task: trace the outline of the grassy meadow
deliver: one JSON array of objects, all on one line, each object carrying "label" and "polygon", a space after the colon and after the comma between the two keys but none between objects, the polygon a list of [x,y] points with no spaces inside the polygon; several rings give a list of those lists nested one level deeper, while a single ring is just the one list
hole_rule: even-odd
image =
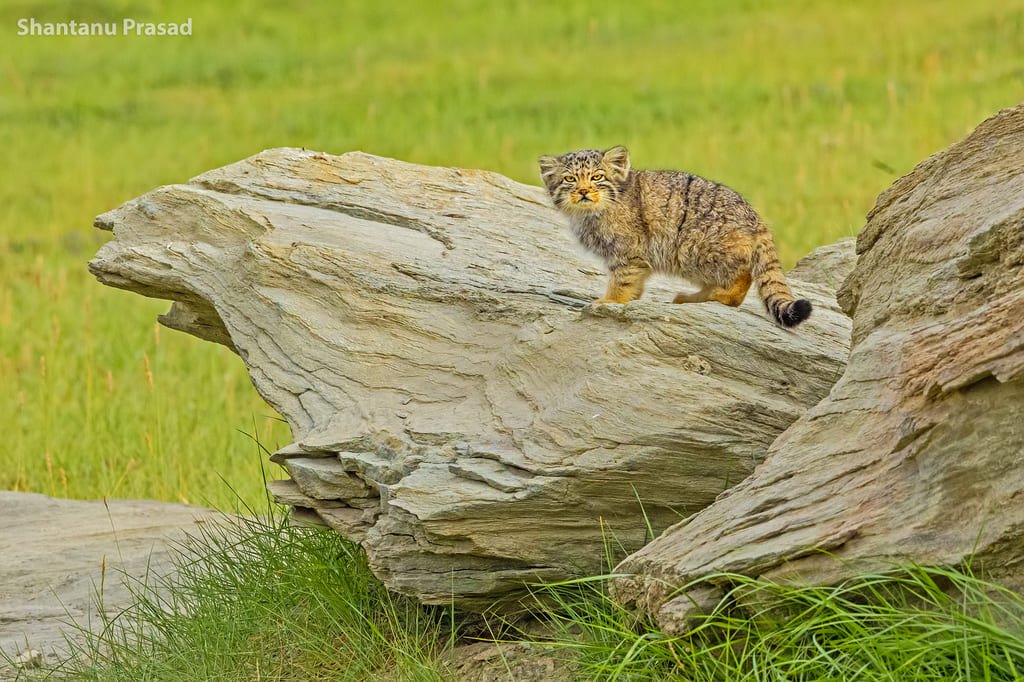
[{"label": "grassy meadow", "polygon": [[[262,505],[259,440],[271,448],[289,441],[287,429],[257,397],[239,360],[224,349],[156,326],[155,318],[168,304],[100,287],[84,266],[105,237],[91,227],[92,217],[161,184],[174,183],[273,146],[300,146],[336,153],[357,149],[423,163],[489,168],[526,182],[536,182],[535,158],[542,153],[623,143],[631,148],[636,166],[685,168],[723,181],[742,191],[774,226],[787,265],[816,245],[856,233],[876,194],[921,159],[954,141],[991,113],[1017,103],[1024,91],[1024,4],[1021,0],[787,1],[586,3],[360,2],[162,2],[6,0],[0,7],[0,141],[7,161],[0,166],[0,378],[6,405],[0,413],[0,488],[82,498],[143,497],[230,507],[237,498]],[[17,37],[17,19],[115,21],[127,16],[144,21],[194,21],[192,37]]]}]

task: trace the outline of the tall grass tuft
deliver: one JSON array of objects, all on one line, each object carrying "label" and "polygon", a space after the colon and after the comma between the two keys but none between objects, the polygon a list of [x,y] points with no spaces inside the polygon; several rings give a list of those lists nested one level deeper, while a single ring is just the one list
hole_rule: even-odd
[{"label": "tall grass tuft", "polygon": [[1024,597],[973,575],[968,566],[963,570],[915,566],[903,566],[891,572],[861,575],[836,587],[793,587],[733,574],[718,574],[687,587],[693,588],[708,584],[733,585],[711,614],[694,619],[691,632],[673,637],[660,632],[650,620],[631,612],[610,599],[605,588],[612,575],[543,586],[536,593],[539,603],[554,605],[545,609],[545,616],[555,631],[554,643],[574,657],[586,680],[668,680],[740,682],[789,682],[819,680],[953,681],[958,680],[1016,681],[1024,679]]},{"label": "tall grass tuft", "polygon": [[72,654],[57,673],[74,679],[102,681],[175,680],[445,680],[439,658],[454,636],[450,611],[428,608],[386,591],[370,572],[362,551],[329,530],[292,527],[285,519],[267,516],[225,517],[221,524],[212,524],[173,546],[174,570],[167,576],[150,575],[132,585],[133,604],[114,616],[105,616],[98,634],[84,627],[71,639]]}]

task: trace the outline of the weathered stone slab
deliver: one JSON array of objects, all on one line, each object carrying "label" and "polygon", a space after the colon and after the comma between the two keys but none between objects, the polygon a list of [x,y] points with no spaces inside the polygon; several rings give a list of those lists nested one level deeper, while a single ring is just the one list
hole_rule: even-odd
[{"label": "weathered stone slab", "polygon": [[[65,637],[75,638],[78,632],[67,623],[74,621],[81,627],[102,627],[96,597],[102,592],[102,604],[107,614],[113,616],[130,604],[130,594],[123,579],[142,580],[147,576],[163,575],[171,570],[169,545],[198,524],[215,522],[221,514],[194,506],[139,500],[88,501],[56,499],[37,494],[0,491],[0,558],[0,651],[12,658],[29,650],[39,651],[42,665],[54,665],[67,650]],[[0,658],[0,679],[16,678],[18,672],[7,668]]]},{"label": "weathered stone slab", "polygon": [[97,218],[97,226],[115,233],[89,266],[102,283],[176,301],[163,323],[233,348],[244,361],[259,392],[291,425],[295,442],[277,453],[306,499],[341,501],[344,506],[318,512],[326,523],[363,543],[374,571],[391,587],[429,601],[482,609],[522,593],[522,583],[600,571],[608,537],[630,552],[647,541],[645,517],[657,532],[708,504],[723,490],[746,477],[778,434],[827,393],[845,364],[850,326],[834,300],[834,270],[851,257],[830,253],[831,264],[792,281],[795,291],[815,303],[814,317],[794,333],[772,325],[756,297],[734,310],[716,304],[668,305],[680,282],[656,282],[644,300],[623,306],[585,306],[604,287],[604,274],[577,247],[542,190],[485,171],[427,167],[356,153],[334,156],[295,149],[277,149],[199,176],[187,184],[159,188]]}]

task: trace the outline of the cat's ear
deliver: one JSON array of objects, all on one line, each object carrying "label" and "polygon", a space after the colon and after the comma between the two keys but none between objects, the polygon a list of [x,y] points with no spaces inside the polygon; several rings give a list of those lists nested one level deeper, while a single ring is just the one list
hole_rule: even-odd
[{"label": "cat's ear", "polygon": [[627,148],[621,145],[617,145],[604,151],[602,160],[613,176],[618,180],[625,180],[629,173],[630,169],[630,161],[629,152]]},{"label": "cat's ear", "polygon": [[551,155],[543,155],[538,160],[542,180],[546,186],[550,188],[558,184],[556,180],[563,164],[558,157]]}]

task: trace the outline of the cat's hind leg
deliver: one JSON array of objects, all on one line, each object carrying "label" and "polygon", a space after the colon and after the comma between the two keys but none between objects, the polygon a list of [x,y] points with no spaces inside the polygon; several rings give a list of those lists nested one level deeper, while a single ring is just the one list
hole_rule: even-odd
[{"label": "cat's hind leg", "polygon": [[710,301],[716,301],[734,307],[741,305],[752,283],[752,278],[750,272],[744,270],[729,287],[719,287],[714,285],[706,284],[698,291],[691,294],[677,294],[673,300],[675,304],[688,303],[696,303]]},{"label": "cat's hind leg", "polygon": [[680,293],[675,296],[672,302],[675,304],[690,303],[696,303],[705,302],[712,299],[711,294],[719,289],[713,285],[709,285],[705,284],[699,291],[693,293],[687,294]]},{"label": "cat's hind leg", "polygon": [[751,285],[752,281],[751,273],[744,270],[729,288],[723,288],[717,289],[710,294],[711,299],[732,307],[736,307],[742,304]]}]

